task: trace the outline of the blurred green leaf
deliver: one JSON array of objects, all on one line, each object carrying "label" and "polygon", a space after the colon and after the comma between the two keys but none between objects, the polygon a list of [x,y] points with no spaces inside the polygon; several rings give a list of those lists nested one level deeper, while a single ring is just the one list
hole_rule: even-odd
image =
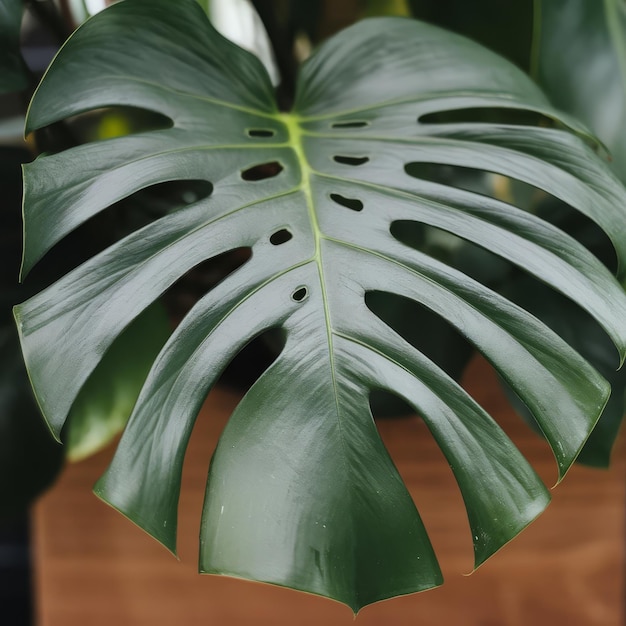
[{"label": "blurred green leaf", "polygon": [[0,518],[7,518],[24,512],[33,499],[52,483],[63,464],[64,454],[63,447],[55,441],[42,418],[34,400],[20,351],[17,334],[12,324],[0,328]]},{"label": "blurred green leaf", "polygon": [[[570,301],[539,283],[523,277],[519,278],[507,288],[506,294],[519,304],[532,312],[540,319],[550,326],[569,343],[603,375],[611,384],[612,392],[607,404],[598,422],[578,456],[577,462],[598,467],[609,467],[611,452],[621,425],[624,413],[626,386],[626,368],[617,369],[619,357],[613,345],[598,324]],[[540,433],[540,429],[527,407],[505,383],[504,388],[515,410]]]},{"label": "blurred green leaf", "polygon": [[510,1],[493,0],[408,0],[414,16],[471,38],[507,58],[526,71],[530,65],[530,55],[533,27],[533,6],[531,0],[516,0]]},{"label": "blurred green leaf", "polygon": [[171,333],[171,327],[166,311],[159,303],[155,303],[134,320],[112,345],[80,391],[71,409],[63,436],[69,461],[78,461],[96,452],[107,445],[125,426],[152,364]]},{"label": "blurred green leaf", "polygon": [[[594,320],[572,301],[519,271],[514,271],[505,284],[504,294],[531,312],[552,328],[569,343],[611,383],[612,392],[604,411],[578,457],[576,462],[599,467],[608,467],[611,453],[624,415],[624,400],[626,389],[626,368],[617,369],[619,356],[608,336]],[[582,243],[613,271],[616,267],[616,259],[612,246],[603,231],[570,207],[553,198],[547,198],[537,206],[537,214],[554,224]],[[540,431],[528,409],[505,383],[505,390],[517,412],[530,424]]]},{"label": "blurred green leaf", "polygon": [[411,16],[411,10],[407,0],[365,0],[365,8],[363,12],[363,17],[388,16]]},{"label": "blurred green leaf", "polygon": [[20,33],[23,5],[21,0],[0,0],[0,93],[18,91],[26,87],[28,83],[28,73],[20,52]]},{"label": "blurred green leaf", "polygon": [[18,144],[22,141],[25,119],[22,115],[5,119],[0,119],[0,144],[14,145]]},{"label": "blurred green leaf", "polygon": [[606,145],[611,153],[615,171],[622,181],[626,181],[626,5],[620,0],[536,0],[537,12],[533,49],[533,74],[556,106],[582,119]]}]

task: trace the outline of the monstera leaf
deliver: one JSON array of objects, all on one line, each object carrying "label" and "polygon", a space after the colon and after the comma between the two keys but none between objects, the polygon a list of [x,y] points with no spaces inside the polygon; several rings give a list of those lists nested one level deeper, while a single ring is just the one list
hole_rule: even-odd
[{"label": "monstera leaf", "polygon": [[623,356],[626,340],[626,299],[618,282],[592,254],[561,230],[508,204],[407,173],[409,163],[431,163],[483,169],[519,179],[564,200],[597,222],[610,236],[621,259],[626,251],[625,191],[594,152],[583,129],[554,112],[528,78],[505,61],[465,39],[405,18],[382,18],[361,22],[328,41],[301,68],[293,111],[278,111],[268,75],[256,58],[218,36],[193,1],[127,0],[90,19],[61,50],[33,99],[27,123],[28,132],[95,108],[126,105],[161,113],[171,119],[171,127],[76,147],[40,158],[26,168],[24,273],[73,228],[139,189],[172,180],[206,180],[213,186],[209,196],[164,216],[124,238],[15,309],[27,364],[40,406],[57,436],[83,383],[124,328],[184,274],[206,260],[243,247],[251,250],[250,258],[197,302],[157,356],[109,468],[95,491],[174,552],[182,462],[196,416],[207,393],[229,361],[252,340],[271,328],[283,331],[284,349],[241,401],[225,429],[212,459],[201,528],[200,570],[271,582],[336,598],[357,610],[370,602],[439,585],[442,576],[420,517],[379,437],[368,404],[373,390],[390,391],[412,406],[424,420],[452,467],[466,504],[477,566],[532,521],[547,505],[550,494],[523,457],[488,414],[449,376],[388,326],[367,305],[368,294],[385,293],[414,301],[438,315],[477,347],[528,406],[553,448],[562,477],[588,436],[609,396],[609,385],[567,343],[530,314],[458,270],[401,241],[403,223],[416,222],[454,234],[504,257],[580,305],[604,327]]},{"label": "monstera leaf", "polygon": [[19,40],[23,6],[22,0],[0,0],[0,93],[16,91],[26,87],[28,80],[28,75],[19,51]]}]

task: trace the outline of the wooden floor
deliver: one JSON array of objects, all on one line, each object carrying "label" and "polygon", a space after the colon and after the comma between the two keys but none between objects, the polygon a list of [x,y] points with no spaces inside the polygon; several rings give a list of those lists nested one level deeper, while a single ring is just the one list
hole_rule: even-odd
[{"label": "wooden floor", "polygon": [[[472,550],[460,495],[440,453],[417,419],[383,420],[379,428],[416,501],[440,559],[446,582],[440,589],[379,603],[364,609],[358,616],[358,625],[535,626],[563,624],[570,626],[622,626],[624,617],[625,439],[620,440],[612,469],[605,473],[576,466],[553,494],[553,502],[541,518],[470,577]],[[354,623],[350,609],[338,603],[285,589],[220,577],[198,576],[196,570],[199,519],[209,458],[220,430],[236,403],[237,396],[219,389],[210,396],[192,440],[185,470],[180,517],[180,563],[137,528],[91,495],[91,486],[106,464],[110,451],[66,470],[57,486],[39,502],[34,517],[38,626],[135,626],[256,625],[349,626]],[[490,409],[549,485],[555,484],[556,468],[549,451],[539,439],[510,414],[489,370],[481,362],[473,363],[466,383],[477,399]]]}]

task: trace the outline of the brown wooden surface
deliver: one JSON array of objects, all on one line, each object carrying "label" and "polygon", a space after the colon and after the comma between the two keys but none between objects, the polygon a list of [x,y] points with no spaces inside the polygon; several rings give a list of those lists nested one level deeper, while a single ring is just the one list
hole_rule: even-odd
[{"label": "brown wooden surface", "polygon": [[[541,518],[470,577],[472,550],[461,498],[445,462],[420,422],[410,418],[381,421],[379,428],[416,501],[440,559],[446,582],[440,589],[379,603],[362,610],[357,619],[358,626],[384,625],[521,626],[550,624],[619,626],[623,623],[624,568],[625,442],[621,438],[609,473],[576,467],[553,492],[553,502]],[[34,517],[36,583],[38,626],[176,626],[253,624],[258,625],[348,626],[354,623],[350,609],[329,600],[266,585],[196,574],[197,536],[208,461],[218,435],[238,397],[220,389],[210,396],[193,435],[185,468],[180,513],[179,562],[144,533],[91,495],[90,487],[106,465],[110,451],[66,470],[57,486],[39,502]],[[467,387],[490,410],[530,460],[549,486],[555,482],[556,468],[548,448],[509,412],[488,368],[476,361],[469,370]]]}]

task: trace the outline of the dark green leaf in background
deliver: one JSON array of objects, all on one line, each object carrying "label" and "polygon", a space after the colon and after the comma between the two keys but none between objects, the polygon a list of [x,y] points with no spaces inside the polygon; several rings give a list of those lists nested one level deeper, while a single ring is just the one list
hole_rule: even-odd
[{"label": "dark green leaf in background", "polygon": [[24,88],[28,83],[28,76],[26,68],[19,51],[19,43],[23,6],[22,0],[0,0],[0,93],[13,92]]},{"label": "dark green leaf in background", "polygon": [[[556,106],[582,119],[605,144],[611,153],[613,169],[622,181],[626,181],[626,5],[618,0],[536,0],[535,5],[535,27],[533,47],[533,73]],[[592,362],[612,384],[613,394],[600,421],[579,457],[580,462],[601,466],[608,465],[611,449],[622,419],[626,381],[622,372],[612,372],[609,364],[613,359],[613,349],[605,336],[590,319],[570,305],[559,308],[562,302],[557,296],[538,293],[531,297],[526,283],[522,281],[514,289],[536,313],[572,342],[582,354]],[[599,238],[593,226],[578,224],[576,238],[589,240],[592,249],[597,256],[610,256],[609,243]],[[554,213],[555,205],[548,203],[545,207]]]},{"label": "dark green leaf in background", "polygon": [[[200,262],[248,247],[252,257],[197,302],[156,358],[113,460],[95,491],[174,552],[182,461],[198,410],[223,369],[245,345],[270,329],[280,329],[286,338],[282,352],[243,398],[223,432],[211,465],[201,530],[200,570],[276,583],[336,598],[357,610],[370,602],[439,585],[441,574],[420,517],[378,435],[369,407],[370,393],[381,389],[399,396],[423,418],[447,458],[464,497],[478,565],[533,520],[550,500],[545,486],[489,415],[447,374],[376,315],[365,301],[373,291],[411,300],[435,314],[482,352],[531,410],[555,453],[561,477],[570,467],[608,399],[609,385],[565,341],[526,311],[436,257],[402,241],[393,224],[408,221],[441,230],[490,250],[581,305],[606,331],[623,356],[626,345],[626,296],[606,267],[573,238],[540,219],[503,202],[415,175],[413,162],[468,167],[516,178],[554,195],[597,222],[609,235],[621,260],[626,258],[625,190],[594,153],[585,129],[553,110],[533,83],[512,65],[467,40],[412,20],[393,18],[364,21],[328,41],[301,68],[293,111],[279,112],[268,76],[258,60],[218,36],[194,1],[126,0],[88,21],[62,50],[33,99],[27,126],[30,131],[92,109],[123,105],[154,111],[172,119],[172,127],[89,144],[40,158],[26,168],[24,273],[65,236],[110,205],[142,189],[172,180],[207,180],[212,194],[170,213],[124,238],[15,309],[36,396],[54,432],[59,435],[76,396],[118,335],[160,295]],[[518,111],[526,111],[537,123],[516,123]]]},{"label": "dark green leaf in background", "polygon": [[0,151],[0,187],[2,194],[0,201],[0,307],[0,519],[23,515],[34,498],[53,482],[62,465],[64,454],[62,446],[55,442],[36,405],[25,368],[11,314],[11,306],[33,293],[18,284],[19,262],[21,247],[21,163],[31,157],[24,148],[2,147]]},{"label": "dark green leaf in background", "polygon": [[[593,364],[611,384],[612,393],[599,421],[581,451],[576,461],[595,467],[608,467],[613,446],[619,430],[624,412],[626,384],[626,372],[623,368],[617,371],[614,367],[616,356],[615,348],[596,323],[566,299],[536,282],[518,278],[507,291],[507,295],[542,319],[576,348],[579,353]],[[513,406],[531,425],[536,426],[531,414],[518,397],[505,387]]]},{"label": "dark green leaf in background", "polygon": [[[510,276],[504,287],[504,294],[531,312],[547,324],[569,343],[611,383],[612,392],[606,407],[593,431],[578,456],[577,462],[597,467],[609,467],[612,449],[623,419],[626,388],[626,368],[615,371],[614,364],[617,359],[615,348],[610,340],[597,323],[576,305],[534,280],[517,272]],[[610,268],[616,266],[613,250],[602,231],[565,205],[553,199],[546,199],[537,206],[538,216],[543,217],[580,241]],[[537,426],[523,402],[504,385],[513,406],[530,424]]]},{"label": "dark green leaf in background", "polygon": [[536,0],[536,23],[534,47],[534,74],[555,105],[583,120],[609,148],[613,158],[615,171],[622,180],[626,180],[626,5],[620,0]]},{"label": "dark green leaf in background", "polygon": [[415,17],[464,35],[500,54],[525,70],[529,69],[531,44],[533,33],[533,4],[532,0],[459,0],[407,0]]},{"label": "dark green leaf in background", "polygon": [[17,334],[11,324],[0,327],[0,520],[23,514],[27,510],[33,499],[52,483],[61,468],[64,458],[64,448],[54,441],[34,401],[30,385],[21,356]]}]

